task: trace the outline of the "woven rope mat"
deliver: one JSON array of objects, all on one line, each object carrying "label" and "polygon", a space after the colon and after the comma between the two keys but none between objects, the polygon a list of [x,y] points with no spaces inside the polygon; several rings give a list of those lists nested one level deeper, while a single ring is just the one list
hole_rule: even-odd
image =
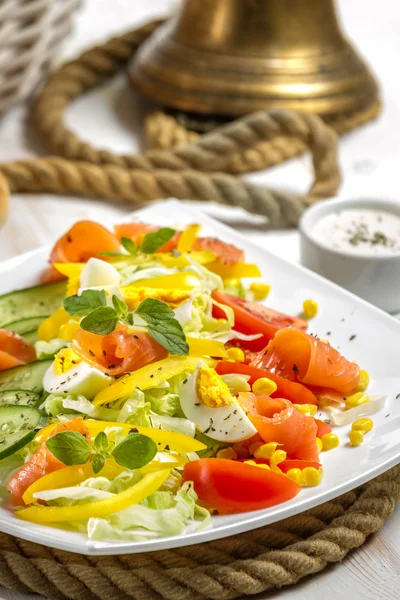
[{"label": "woven rope mat", "polygon": [[[54,73],[43,88],[32,113],[32,123],[50,151],[58,156],[1,164],[0,169],[12,192],[65,194],[101,198],[136,206],[166,196],[207,201],[214,200],[267,216],[271,227],[295,226],[304,208],[312,202],[335,193],[340,185],[336,135],[350,130],[375,117],[379,111],[379,104],[357,114],[341,115],[327,125],[317,116],[277,110],[252,114],[202,135],[187,130],[172,117],[160,112],[150,115],[146,122],[147,141],[151,149],[140,155],[117,156],[106,150],[97,150],[84,142],[64,124],[64,111],[71,101],[117,73],[134,53],[139,45],[161,22],[155,21],[86,52]],[[103,557],[87,557],[52,549],[0,533],[0,585],[22,593],[35,592],[47,597],[74,600],[207,600],[228,600],[290,584],[344,558],[349,551],[362,545],[367,537],[378,530],[393,510],[400,491],[400,470],[398,466],[360,488],[297,516],[248,533],[205,544],[143,554]],[[315,181],[307,195],[296,196],[251,185],[235,175],[277,164],[307,150],[312,152]]]}]

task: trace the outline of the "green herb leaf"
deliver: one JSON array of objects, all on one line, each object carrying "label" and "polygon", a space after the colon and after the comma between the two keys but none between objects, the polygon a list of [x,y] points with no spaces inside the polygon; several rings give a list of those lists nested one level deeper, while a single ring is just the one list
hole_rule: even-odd
[{"label": "green herb leaf", "polygon": [[144,435],[137,433],[130,434],[116,446],[112,452],[112,455],[114,459],[118,464],[131,470],[140,468],[148,464],[154,457],[157,452],[157,444],[150,438]]},{"label": "green herb leaf", "polygon": [[96,474],[100,472],[103,468],[105,463],[105,457],[103,454],[97,453],[93,456],[92,463],[92,469],[94,474]]},{"label": "green herb leaf", "polygon": [[102,306],[106,306],[106,296],[104,290],[84,290],[81,295],[76,295],[70,296],[64,299],[64,307],[67,313],[72,316],[85,316],[97,308]]},{"label": "green herb leaf", "polygon": [[180,323],[175,318],[167,321],[149,324],[148,329],[149,334],[161,345],[168,350],[169,354],[182,355],[189,355],[189,348],[185,334]]},{"label": "green herb leaf", "polygon": [[132,239],[131,239],[127,237],[122,237],[120,241],[121,241],[121,245],[130,253],[128,254],[134,255],[136,254],[139,248]]},{"label": "green herb leaf", "polygon": [[157,231],[147,234],[143,239],[141,245],[141,251],[147,254],[156,252],[160,248],[172,238],[176,232],[176,230],[169,228],[162,228]]},{"label": "green herb leaf", "polygon": [[113,294],[112,298],[112,302],[115,309],[118,314],[123,316],[127,314],[128,310],[128,307],[126,303],[117,296]]},{"label": "green herb leaf", "polygon": [[135,313],[144,319],[148,323],[157,323],[161,321],[175,319],[175,314],[168,304],[160,300],[155,299],[151,298],[147,298],[141,302],[136,309]]},{"label": "green herb leaf", "polygon": [[96,309],[89,314],[81,321],[80,326],[83,329],[89,332],[99,335],[108,335],[114,331],[118,323],[118,316],[116,311],[113,307],[103,306]]},{"label": "green herb leaf", "polygon": [[131,312],[127,314],[126,318],[126,322],[130,325],[132,326],[134,323],[134,316],[132,312]]},{"label": "green herb leaf", "polygon": [[189,351],[189,347],[187,343],[185,334],[180,323],[175,319],[175,315],[171,308],[164,302],[156,299],[147,298],[137,306],[136,312],[148,325],[148,332],[156,341],[168,350],[171,354],[184,355],[188,355]]},{"label": "green herb leaf", "polygon": [[107,435],[103,432],[99,432],[95,438],[94,441],[94,448],[99,452],[103,452],[107,451],[108,447],[108,440]]},{"label": "green herb leaf", "polygon": [[66,431],[57,434],[51,437],[45,442],[48,449],[59,461],[68,466],[83,464],[87,463],[92,453],[92,447],[83,435],[74,431]]}]

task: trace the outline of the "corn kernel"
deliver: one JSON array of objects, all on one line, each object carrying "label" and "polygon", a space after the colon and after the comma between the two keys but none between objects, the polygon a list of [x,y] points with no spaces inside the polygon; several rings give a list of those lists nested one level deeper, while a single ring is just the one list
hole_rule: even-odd
[{"label": "corn kernel", "polygon": [[371,431],[374,425],[373,421],[369,418],[359,418],[354,421],[352,425],[352,430],[355,431],[361,431],[364,433]]},{"label": "corn kernel", "polygon": [[256,449],[254,453],[255,458],[259,458],[270,459],[273,454],[276,450],[279,444],[275,442],[268,442],[270,443],[263,444]]},{"label": "corn kernel", "polygon": [[318,312],[318,304],[314,300],[308,299],[303,302],[303,308],[304,316],[307,318],[312,318],[316,316]]},{"label": "corn kernel", "polygon": [[263,300],[267,298],[270,292],[272,286],[258,282],[255,282],[250,285],[250,290],[253,294],[255,300]]},{"label": "corn kernel", "polygon": [[277,390],[277,386],[275,382],[268,378],[264,377],[265,378],[260,378],[255,381],[252,386],[252,391],[256,394],[264,394],[269,396]]},{"label": "corn kernel", "polygon": [[322,438],[317,437],[316,439],[316,443],[318,451],[319,452],[321,452],[323,448],[323,443],[321,439]]},{"label": "corn kernel", "polygon": [[318,486],[321,482],[323,473],[322,468],[317,469],[313,467],[307,467],[302,470],[301,475],[301,485],[308,487]]},{"label": "corn kernel", "polygon": [[256,463],[255,461],[251,460],[246,460],[248,461],[244,461],[244,463],[249,465],[254,466],[268,470],[270,470],[270,469],[269,465],[262,463]]},{"label": "corn kernel", "polygon": [[363,431],[356,430],[352,430],[349,434],[349,440],[351,445],[356,447],[362,444],[364,440],[364,435]]},{"label": "corn kernel", "polygon": [[356,392],[356,393],[350,396],[345,400],[346,408],[347,409],[353,408],[367,403],[370,402],[370,397],[363,392]]},{"label": "corn kernel", "polygon": [[327,451],[335,448],[339,446],[339,439],[337,435],[333,433],[327,433],[321,436],[322,447],[324,451]]},{"label": "corn kernel", "polygon": [[298,411],[304,415],[309,416],[314,416],[318,409],[319,408],[315,405],[311,404],[294,404],[294,406]]},{"label": "corn kernel", "polygon": [[286,460],[287,454],[285,451],[281,450],[276,450],[272,455],[270,459],[270,466],[272,470],[279,470],[278,467],[279,464]]},{"label": "corn kernel", "polygon": [[225,448],[220,450],[219,450],[216,455],[217,458],[227,459],[234,460],[238,458],[238,457],[237,453],[232,449],[234,448]]},{"label": "corn kernel", "polygon": [[255,442],[249,446],[249,451],[251,455],[255,455],[255,453],[259,447],[260,448],[263,444],[263,442]]},{"label": "corn kernel", "polygon": [[236,362],[244,362],[245,358],[244,351],[239,348],[229,348],[227,351],[228,359],[232,360]]},{"label": "corn kernel", "polygon": [[292,468],[287,471],[286,474],[287,477],[299,485],[300,485],[302,476],[302,472],[301,469],[297,468]]},{"label": "corn kernel", "polygon": [[370,380],[369,374],[364,370],[360,370],[360,377],[359,382],[356,388],[357,393],[358,392],[362,392],[366,390],[369,384]]}]

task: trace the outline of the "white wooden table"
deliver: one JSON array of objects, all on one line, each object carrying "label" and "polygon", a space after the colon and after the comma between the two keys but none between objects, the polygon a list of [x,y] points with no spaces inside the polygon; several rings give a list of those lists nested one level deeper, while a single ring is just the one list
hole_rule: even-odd
[{"label": "white wooden table", "polygon": [[[346,29],[360,49],[366,54],[372,67],[379,76],[383,88],[384,110],[379,120],[346,136],[341,142],[341,160],[344,182],[342,193],[348,196],[361,195],[400,198],[398,174],[400,159],[400,84],[397,61],[400,54],[400,38],[398,34],[400,7],[398,0],[339,0],[339,7]],[[358,551],[353,553],[342,565],[337,565],[291,588],[260,596],[296,600],[319,598],[340,600],[355,599],[372,600],[378,597],[382,600],[394,600],[400,597],[400,504],[394,515],[388,520],[383,529]],[[28,197],[16,196],[12,198],[10,216],[0,232],[0,258],[4,259],[51,241],[79,218],[116,218],[127,210],[98,202],[47,196]],[[79,100],[68,112],[68,123],[90,142],[120,152],[138,151],[135,134],[141,119],[140,104],[121,76],[104,89]],[[142,22],[155,15],[163,15],[177,3],[173,0],[153,0],[147,3],[129,0],[86,0],[77,17],[75,28],[57,60],[73,56],[83,48]],[[17,107],[0,120],[0,162],[34,154],[34,140],[26,139],[23,126],[24,108]],[[295,191],[305,190],[310,182],[310,163],[303,158],[249,178],[260,183],[287,187],[288,180]],[[265,247],[291,260],[298,260],[298,232],[271,232],[267,234],[242,225],[241,229]],[[0,600],[32,600],[36,597],[13,593],[0,589]]]}]

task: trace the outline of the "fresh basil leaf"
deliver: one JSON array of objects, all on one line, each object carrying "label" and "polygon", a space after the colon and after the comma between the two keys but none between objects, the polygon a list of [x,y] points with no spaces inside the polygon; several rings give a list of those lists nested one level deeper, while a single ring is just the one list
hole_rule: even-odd
[{"label": "fresh basil leaf", "polygon": [[189,355],[189,348],[185,334],[180,323],[175,318],[161,322],[148,324],[148,331],[151,336],[171,354],[180,355]]},{"label": "fresh basil leaf", "polygon": [[83,464],[87,463],[92,453],[92,447],[83,435],[74,431],[66,431],[57,434],[51,437],[45,442],[48,449],[59,461],[68,466]]},{"label": "fresh basil leaf", "polygon": [[126,303],[117,296],[113,294],[112,298],[112,302],[115,309],[119,316],[120,315],[125,315],[128,311],[128,307]]},{"label": "fresh basil leaf", "polygon": [[148,254],[156,252],[160,248],[172,238],[176,232],[176,230],[169,228],[162,228],[157,231],[147,234],[143,239],[141,244],[141,248],[142,252]]},{"label": "fresh basil leaf", "polygon": [[70,296],[64,299],[64,307],[67,313],[72,316],[85,316],[97,308],[102,306],[106,306],[106,296],[104,290],[85,290],[81,293],[83,294]]},{"label": "fresh basil leaf", "polygon": [[103,454],[97,453],[93,456],[92,463],[92,469],[94,474],[98,474],[103,468],[105,463],[105,457]]},{"label": "fresh basil leaf", "polygon": [[112,452],[112,455],[114,459],[118,464],[131,470],[140,468],[148,464],[153,459],[157,452],[157,445],[150,437],[137,433],[130,434],[116,446]]},{"label": "fresh basil leaf", "polygon": [[120,241],[122,245],[126,251],[130,253],[128,254],[134,255],[136,254],[139,248],[131,238],[126,237],[122,237]]},{"label": "fresh basil leaf", "polygon": [[135,313],[144,319],[148,323],[159,323],[157,322],[173,319],[175,318],[175,314],[168,304],[160,300],[155,299],[151,298],[147,298],[141,302],[136,309]]},{"label": "fresh basil leaf", "polygon": [[108,440],[107,435],[103,432],[99,432],[96,436],[94,440],[94,448],[99,452],[103,452],[107,451],[108,447]]},{"label": "fresh basil leaf", "polygon": [[89,332],[99,335],[108,335],[114,331],[118,323],[118,316],[116,311],[113,307],[103,306],[96,309],[89,314],[81,321],[80,326],[83,329]]}]

